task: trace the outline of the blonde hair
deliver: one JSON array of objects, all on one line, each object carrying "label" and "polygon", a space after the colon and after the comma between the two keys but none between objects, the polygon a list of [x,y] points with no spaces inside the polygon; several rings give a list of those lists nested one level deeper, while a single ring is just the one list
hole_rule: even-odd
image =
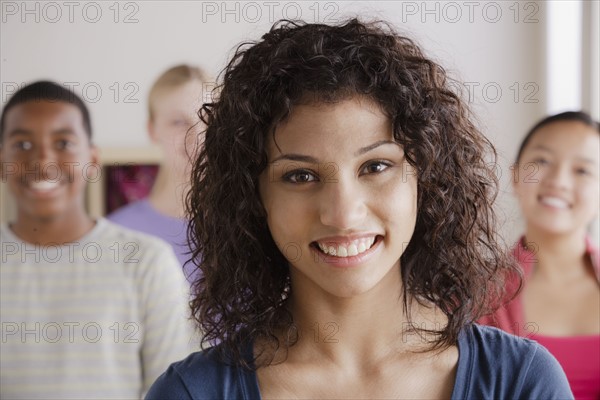
[{"label": "blonde hair", "polygon": [[187,65],[178,65],[169,69],[162,73],[152,86],[148,98],[148,107],[149,119],[153,120],[154,115],[153,110],[153,106],[156,100],[166,91],[177,88],[191,81],[196,80],[203,82],[207,82],[207,75],[201,68]]}]

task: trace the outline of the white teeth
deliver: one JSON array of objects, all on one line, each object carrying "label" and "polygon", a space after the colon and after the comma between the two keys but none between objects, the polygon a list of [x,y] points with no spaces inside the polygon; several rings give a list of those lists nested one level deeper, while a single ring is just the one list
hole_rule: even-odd
[{"label": "white teeth", "polygon": [[370,248],[373,244],[375,240],[375,237],[372,237],[368,239],[366,245],[365,243],[366,249]]},{"label": "white teeth", "polygon": [[568,207],[568,203],[564,200],[559,198],[553,197],[542,197],[541,202],[546,205],[557,208],[563,209],[567,209]]},{"label": "white teeth", "polygon": [[355,256],[366,251],[371,248],[375,240],[375,237],[370,237],[372,238],[358,240],[351,243],[347,246],[341,245],[334,246],[330,246],[324,243],[317,242],[318,247],[325,253],[329,255],[340,257],[348,257]]},{"label": "white teeth", "polygon": [[354,256],[358,254],[358,250],[356,245],[354,244],[350,244],[350,246],[348,248],[348,256]]},{"label": "white teeth", "polygon": [[328,254],[328,248],[327,246],[317,242],[318,245],[321,250],[322,251],[327,254]]},{"label": "white teeth", "polygon": [[29,182],[29,187],[35,190],[42,191],[48,191],[53,189],[59,186],[59,183],[55,181],[50,181],[45,180],[41,181],[35,181]]}]

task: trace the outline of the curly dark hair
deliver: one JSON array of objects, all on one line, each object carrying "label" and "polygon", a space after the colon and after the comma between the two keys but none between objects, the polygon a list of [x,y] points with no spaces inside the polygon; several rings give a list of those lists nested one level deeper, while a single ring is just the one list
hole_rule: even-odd
[{"label": "curly dark hair", "polygon": [[233,362],[244,365],[240,344],[262,338],[278,348],[293,345],[294,341],[282,343],[275,334],[294,327],[293,317],[284,305],[291,292],[288,262],[279,250],[270,233],[258,189],[259,176],[268,166],[266,143],[275,128],[308,93],[318,102],[335,102],[355,96],[365,96],[377,102],[392,120],[394,139],[404,147],[408,162],[416,169],[418,177],[418,211],[415,231],[401,258],[404,309],[407,313],[412,300],[436,306],[447,316],[448,322],[443,329],[425,331],[434,335],[431,348],[442,348],[456,343],[461,329],[492,310],[503,294],[503,283],[507,273],[514,271],[514,264],[496,234],[493,204],[497,191],[498,182],[487,156],[497,157],[493,146],[477,129],[465,102],[449,88],[455,86],[442,67],[426,57],[414,41],[399,34],[386,22],[363,22],[353,19],[334,26],[280,20],[257,42],[241,44],[222,74],[222,81],[214,102],[203,105],[199,113],[207,127],[204,146],[194,163],[191,189],[185,201],[190,222],[188,235],[193,251],[193,261],[202,272],[194,285],[192,313],[209,344],[222,343],[221,347]]}]

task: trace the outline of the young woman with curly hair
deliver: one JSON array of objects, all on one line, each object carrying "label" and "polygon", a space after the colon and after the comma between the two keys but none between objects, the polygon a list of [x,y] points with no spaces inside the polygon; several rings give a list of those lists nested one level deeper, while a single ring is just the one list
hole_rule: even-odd
[{"label": "young woman with curly hair", "polygon": [[354,19],[335,26],[286,22],[276,24],[259,42],[241,45],[225,70],[217,99],[201,109],[207,128],[204,147],[195,163],[187,205],[191,221],[189,235],[202,276],[195,282],[196,296],[192,302],[193,315],[212,347],[171,366],[155,384],[147,398],[207,399],[212,398],[571,398],[566,378],[555,360],[538,345],[474,323],[502,294],[503,278],[514,266],[496,239],[492,204],[498,182],[485,158],[494,149],[472,123],[465,103],[452,91],[444,70],[424,55],[417,45],[383,23],[363,23]]}]

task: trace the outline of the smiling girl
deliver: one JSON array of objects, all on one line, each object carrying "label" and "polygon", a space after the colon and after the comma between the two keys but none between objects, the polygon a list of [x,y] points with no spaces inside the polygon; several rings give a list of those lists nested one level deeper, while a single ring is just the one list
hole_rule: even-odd
[{"label": "smiling girl", "polygon": [[600,134],[599,125],[583,112],[566,112],[545,118],[533,127],[523,141],[515,164],[513,185],[526,225],[525,233],[512,251],[524,271],[525,278],[522,292],[512,301],[482,322],[497,326],[512,333],[533,339],[548,348],[561,364],[567,375],[576,399],[600,399],[600,278],[598,250],[587,236],[587,228],[597,215],[600,203]]},{"label": "smiling girl", "polygon": [[417,45],[382,23],[366,24],[353,19],[338,26],[284,22],[276,25],[258,42],[240,46],[225,71],[217,101],[203,106],[202,117],[207,125],[205,145],[194,165],[187,205],[191,220],[190,235],[201,277],[196,281],[192,312],[211,347],[171,366],[148,393],[148,399],[267,398],[572,398],[561,367],[541,346],[474,323],[502,293],[503,275],[514,269],[495,238],[492,204],[497,182],[484,157],[494,149],[471,122],[464,102],[451,91],[444,69],[425,57]]}]

